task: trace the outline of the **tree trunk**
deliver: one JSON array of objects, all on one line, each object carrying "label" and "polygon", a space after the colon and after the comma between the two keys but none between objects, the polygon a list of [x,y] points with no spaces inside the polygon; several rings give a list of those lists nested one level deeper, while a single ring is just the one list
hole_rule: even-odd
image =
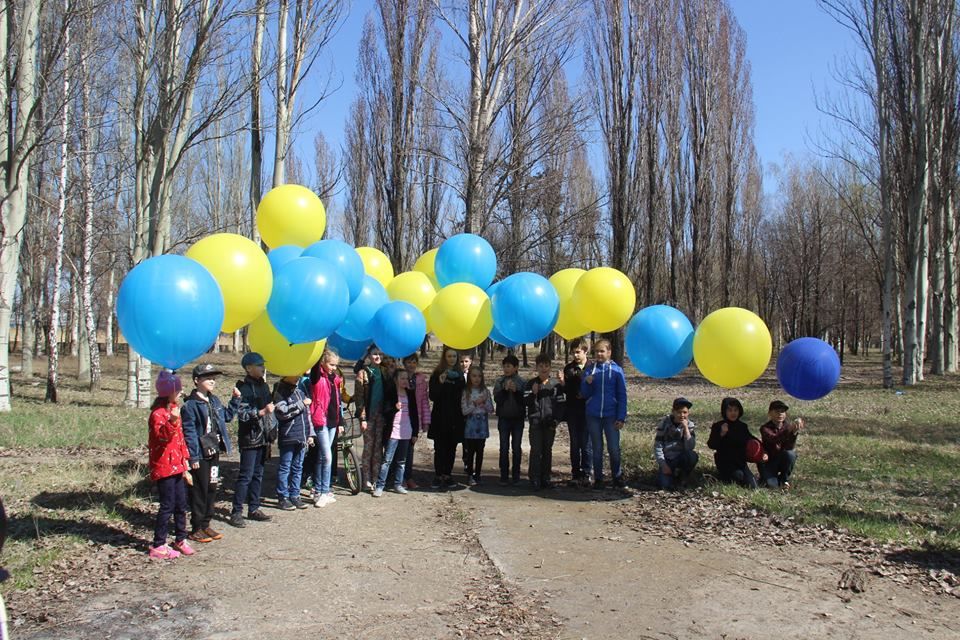
[{"label": "tree trunk", "polygon": [[955,223],[953,204],[952,190],[947,190],[943,203],[944,232],[942,237],[944,269],[943,306],[944,370],[951,373],[958,371],[958,297],[957,290],[958,286]]},{"label": "tree trunk", "polygon": [[[90,109],[91,109],[90,88],[93,79],[89,77],[87,55],[81,54],[82,100],[82,127],[80,132],[83,224],[81,267],[81,308],[83,315],[82,325],[84,330],[86,349],[81,348],[81,353],[86,352],[89,358],[89,391],[94,392],[101,388],[101,368],[96,323],[94,313],[92,262],[93,258],[94,223],[93,182],[93,156]],[[108,295],[112,295],[112,281]],[[110,310],[108,297],[108,316]]]},{"label": "tree trunk", "polygon": [[275,188],[285,183],[285,168],[287,152],[290,121],[287,70],[287,26],[289,7],[289,0],[279,0],[278,13],[277,42],[276,107],[275,125],[276,135],[272,186]]},{"label": "tree trunk", "polygon": [[256,17],[253,44],[251,54],[251,66],[250,73],[251,83],[250,98],[251,102],[250,121],[250,184],[249,189],[251,236],[254,241],[259,243],[259,234],[256,222],[256,214],[262,194],[262,146],[263,142],[261,104],[261,65],[263,42],[266,19],[266,0],[257,0],[255,9]]},{"label": "tree trunk", "polygon": [[21,375],[27,379],[33,378],[34,372],[34,364],[36,333],[36,317],[37,311],[29,280],[25,280],[24,284],[22,302],[22,321],[23,329],[20,341],[21,349]]},{"label": "tree trunk", "polygon": [[[105,355],[111,358],[115,355],[114,348],[114,313],[115,287],[116,267],[111,266],[109,273],[106,304],[103,313],[106,319],[105,324]],[[115,258],[111,252],[110,260],[112,265]]]}]

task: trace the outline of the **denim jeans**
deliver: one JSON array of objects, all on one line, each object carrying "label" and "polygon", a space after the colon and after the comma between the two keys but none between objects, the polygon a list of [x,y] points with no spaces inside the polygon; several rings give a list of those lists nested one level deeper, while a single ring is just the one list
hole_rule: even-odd
[{"label": "denim jeans", "polygon": [[603,440],[605,436],[610,460],[611,474],[612,479],[619,479],[622,473],[621,466],[620,431],[616,428],[614,416],[602,417],[587,415],[586,419],[587,429],[589,434],[593,457],[593,472],[595,480],[603,481]]},{"label": "denim jeans", "polygon": [[568,411],[567,424],[569,433],[570,445],[571,471],[574,479],[589,478],[592,470],[592,449],[586,425],[586,417],[584,411]]},{"label": "denim jeans", "polygon": [[297,441],[296,443],[284,444],[279,444],[279,458],[277,482],[277,494],[280,499],[287,498],[292,499],[299,496],[305,450],[306,445]]},{"label": "denim jeans", "polygon": [[698,462],[699,458],[698,454],[694,451],[683,451],[685,452],[676,458],[666,460],[667,465],[671,471],[671,475],[666,475],[658,465],[658,483],[661,488],[668,489],[673,488],[676,476],[680,472],[687,474],[691,473]]},{"label": "denim jeans", "polygon": [[515,481],[519,480],[521,473],[522,447],[522,439],[524,427],[524,418],[498,418],[497,426],[499,434],[500,449],[499,463],[501,480],[507,480],[511,472],[510,455],[512,449],[512,477]]},{"label": "denim jeans", "polygon": [[327,494],[331,492],[331,479],[332,461],[334,453],[332,449],[334,437],[337,431],[337,427],[318,427],[316,430],[316,445],[318,449],[317,462],[314,471],[313,482],[314,490],[321,495]]},{"label": "denim jeans", "polygon": [[768,486],[772,488],[775,488],[789,482],[797,457],[796,450],[782,450],[779,455],[762,464],[761,473]]},{"label": "denim jeans", "polygon": [[256,511],[260,508],[261,488],[264,469],[266,446],[240,450],[239,472],[235,487],[233,506],[233,513],[242,513],[244,503],[248,503],[248,514]]},{"label": "denim jeans", "polygon": [[376,488],[383,489],[392,465],[395,467],[394,477],[396,486],[402,486],[404,478],[407,450],[410,443],[410,439],[402,440],[390,438],[387,442],[386,448],[376,484]]}]

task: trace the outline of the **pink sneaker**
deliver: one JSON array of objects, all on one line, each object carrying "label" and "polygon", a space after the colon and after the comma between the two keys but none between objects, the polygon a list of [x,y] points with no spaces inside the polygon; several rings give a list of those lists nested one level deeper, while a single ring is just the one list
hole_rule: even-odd
[{"label": "pink sneaker", "polygon": [[182,540],[176,542],[172,545],[173,549],[179,553],[184,556],[190,556],[196,553],[188,543],[186,540]]},{"label": "pink sneaker", "polygon": [[156,559],[174,559],[180,556],[180,552],[166,545],[162,545],[157,547],[150,547],[149,552],[149,557]]}]

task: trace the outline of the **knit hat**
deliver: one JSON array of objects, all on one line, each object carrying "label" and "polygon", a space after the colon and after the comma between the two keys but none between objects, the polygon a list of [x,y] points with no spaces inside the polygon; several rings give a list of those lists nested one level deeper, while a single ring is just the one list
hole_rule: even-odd
[{"label": "knit hat", "polygon": [[182,388],[181,382],[178,376],[171,371],[164,369],[158,374],[155,385],[159,397],[168,397],[176,394],[180,392]]}]

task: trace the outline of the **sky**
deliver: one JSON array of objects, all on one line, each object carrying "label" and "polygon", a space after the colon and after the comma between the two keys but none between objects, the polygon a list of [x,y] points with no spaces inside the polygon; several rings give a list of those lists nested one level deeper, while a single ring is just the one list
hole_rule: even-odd
[{"label": "sky", "polygon": [[[818,111],[817,99],[839,91],[831,72],[839,58],[856,51],[850,33],[821,10],[815,0],[728,0],[746,36],[748,58],[751,63],[755,109],[755,143],[766,173],[765,190],[769,193],[776,186],[770,176],[770,167],[781,162],[785,154],[800,156],[815,153],[815,141],[830,130],[830,119]],[[331,145],[340,150],[351,103],[356,93],[355,70],[359,41],[365,16],[372,6],[370,0],[356,0],[352,5],[350,13],[331,44],[335,55],[332,66],[335,79],[343,85],[309,116],[295,135],[295,148],[312,175],[313,140],[317,131],[322,131]],[[315,72],[323,71],[321,64]]]}]

